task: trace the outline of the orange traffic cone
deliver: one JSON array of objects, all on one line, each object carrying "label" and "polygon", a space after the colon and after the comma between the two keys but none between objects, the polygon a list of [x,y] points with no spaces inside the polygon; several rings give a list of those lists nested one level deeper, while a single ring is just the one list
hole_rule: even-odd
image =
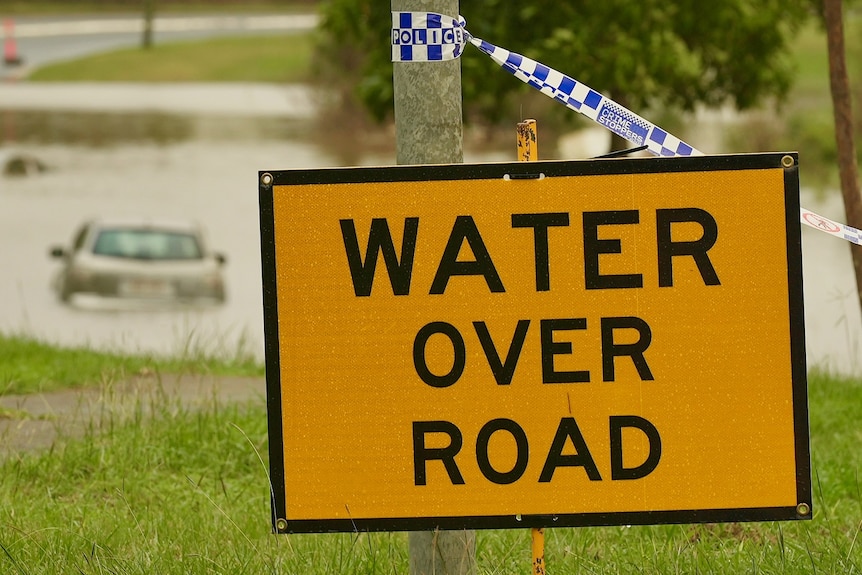
[{"label": "orange traffic cone", "polygon": [[19,65],[23,62],[17,52],[17,47],[14,32],[14,21],[11,19],[6,19],[4,23],[5,38],[4,43],[4,63],[8,66],[15,66]]}]

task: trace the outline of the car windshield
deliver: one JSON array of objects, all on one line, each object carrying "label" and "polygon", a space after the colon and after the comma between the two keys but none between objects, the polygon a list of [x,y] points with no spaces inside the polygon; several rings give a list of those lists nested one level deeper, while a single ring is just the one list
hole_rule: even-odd
[{"label": "car windshield", "polygon": [[196,237],[192,234],[171,231],[150,229],[104,229],[99,231],[93,249],[93,254],[123,258],[155,260],[189,260],[202,258],[201,249]]}]

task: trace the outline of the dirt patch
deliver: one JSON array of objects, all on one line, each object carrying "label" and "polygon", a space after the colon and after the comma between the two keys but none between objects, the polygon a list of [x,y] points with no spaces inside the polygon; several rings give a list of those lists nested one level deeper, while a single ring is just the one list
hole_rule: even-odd
[{"label": "dirt patch", "polygon": [[0,396],[0,459],[22,452],[50,448],[60,440],[82,436],[87,431],[100,426],[107,421],[115,421],[142,411],[149,413],[154,406],[174,405],[190,408],[198,408],[216,402],[259,402],[264,406],[266,399],[265,382],[264,378],[238,377],[220,377],[196,375],[140,377],[132,380],[81,390],[69,390],[40,394]]}]

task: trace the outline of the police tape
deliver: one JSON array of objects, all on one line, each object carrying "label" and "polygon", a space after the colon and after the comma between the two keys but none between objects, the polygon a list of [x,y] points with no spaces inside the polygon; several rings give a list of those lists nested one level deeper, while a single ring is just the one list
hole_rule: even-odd
[{"label": "police tape", "polygon": [[464,17],[455,18],[434,13],[418,12],[392,12],[392,62],[420,62],[452,60],[460,56],[466,43],[472,44],[503,68],[525,83],[587,117],[637,146],[646,146],[649,151],[658,156],[695,156],[704,154],[690,145],[584,84],[541,63],[474,37],[466,30]]},{"label": "police tape", "polygon": [[[410,12],[392,11],[392,62],[426,62],[454,60],[462,54],[466,43],[474,45],[505,70],[540,92],[588,118],[637,146],[645,146],[648,151],[657,156],[700,156],[704,153],[586,85],[539,62],[472,36],[466,29],[466,20],[429,12]],[[862,245],[862,231],[819,215],[803,207],[800,211],[801,223],[858,245]]]},{"label": "police tape", "polygon": [[467,41],[467,33],[464,27],[466,21],[462,18],[457,19],[440,14],[424,12],[392,12],[392,62],[420,62],[452,60],[460,56]]}]

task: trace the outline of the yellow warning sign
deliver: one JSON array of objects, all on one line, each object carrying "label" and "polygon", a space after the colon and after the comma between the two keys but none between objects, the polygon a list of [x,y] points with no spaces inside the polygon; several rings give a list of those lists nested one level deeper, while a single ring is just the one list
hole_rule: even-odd
[{"label": "yellow warning sign", "polygon": [[262,172],[261,218],[274,522],[277,531],[386,530],[432,528],[547,526],[807,518],[810,497],[797,169],[794,155],[767,154],[747,156]]}]

